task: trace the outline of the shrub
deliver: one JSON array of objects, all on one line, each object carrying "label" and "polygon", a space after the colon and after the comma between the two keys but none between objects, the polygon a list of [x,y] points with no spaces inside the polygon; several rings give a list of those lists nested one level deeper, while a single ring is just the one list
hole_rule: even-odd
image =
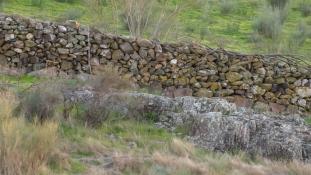
[{"label": "shrub", "polygon": [[286,7],[290,0],[267,0],[270,6],[274,9],[284,9]]},{"label": "shrub", "polygon": [[311,3],[306,1],[307,0],[304,0],[300,5],[300,7],[299,8],[302,14],[302,15],[306,17],[311,15]]},{"label": "shrub", "polygon": [[44,1],[46,0],[31,0],[31,4],[32,6],[41,7],[44,5]]},{"label": "shrub", "polygon": [[27,175],[42,174],[46,169],[47,162],[52,158],[55,150],[55,146],[57,142],[57,131],[58,125],[55,123],[45,123],[41,125],[25,122],[24,118],[16,118],[13,114],[13,110],[16,104],[15,96],[7,92],[3,93],[3,91],[0,95],[0,142],[0,174],[11,175]]},{"label": "shrub", "polygon": [[279,10],[274,10],[271,8],[265,8],[261,14],[255,20],[253,26],[254,31],[268,38],[274,39],[279,37],[282,31],[282,22]]},{"label": "shrub", "polygon": [[220,9],[221,13],[225,15],[226,14],[228,14],[234,11],[236,6],[236,1],[230,0],[221,0],[220,3]]},{"label": "shrub", "polygon": [[3,7],[8,0],[0,0],[0,9],[1,11]]},{"label": "shrub", "polygon": [[295,32],[290,36],[289,43],[289,48],[293,50],[294,50],[303,45],[307,38],[310,36],[311,32],[310,33],[311,28],[307,25],[304,23],[300,23],[297,28]]},{"label": "shrub", "polygon": [[[151,38],[159,39],[162,37],[166,37],[173,32],[171,31],[173,27],[177,24],[178,15],[183,8],[181,7],[188,6],[184,4],[189,2],[185,1],[174,1],[175,8],[171,8],[171,1],[147,0],[120,0],[118,7],[114,9],[114,14],[118,9],[122,9],[119,14],[113,16],[119,16],[123,19],[120,20],[125,24],[127,29],[129,29],[130,34],[135,37],[142,37],[147,35],[153,37]],[[114,3],[118,0],[113,0]]]},{"label": "shrub", "polygon": [[79,103],[75,106],[77,111],[76,116],[85,126],[94,127],[98,127],[102,125],[106,120],[111,119],[122,117],[122,114],[115,110],[111,108],[111,105],[107,103],[107,101],[101,99],[105,97],[98,95],[92,99],[87,102],[83,103]]},{"label": "shrub", "polygon": [[43,122],[46,120],[51,119],[54,115],[57,106],[60,104],[62,97],[59,93],[59,91],[53,86],[44,84],[36,88],[35,89],[25,93],[16,109],[17,114],[24,115],[27,120],[31,121],[40,120],[38,121]]}]

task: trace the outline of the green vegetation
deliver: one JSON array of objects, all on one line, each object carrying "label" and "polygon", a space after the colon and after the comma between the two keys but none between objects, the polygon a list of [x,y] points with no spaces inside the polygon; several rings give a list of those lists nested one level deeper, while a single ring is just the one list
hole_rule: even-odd
[{"label": "green vegetation", "polygon": [[[308,56],[311,51],[311,42],[310,33],[306,34],[298,34],[300,29],[296,29],[300,24],[304,24],[306,31],[310,31],[311,20],[310,11],[310,2],[306,0],[285,1],[273,0],[260,1],[254,0],[237,0],[233,1],[225,0],[211,0],[207,1],[203,0],[195,0],[195,1],[183,0],[157,1],[149,4],[141,9],[148,9],[152,15],[141,19],[143,11],[139,11],[140,5],[136,6],[135,14],[127,13],[126,3],[121,0],[91,0],[87,1],[79,0],[69,1],[47,0],[36,1],[33,5],[31,0],[16,0],[5,3],[3,10],[6,13],[17,14],[47,20],[57,20],[76,19],[83,24],[88,24],[109,32],[124,34],[141,35],[140,33],[146,37],[155,37],[165,41],[194,41],[203,43],[213,47],[223,47],[228,49],[245,53],[271,53],[271,52],[300,54]],[[129,21],[128,15],[136,15],[134,19],[140,19],[140,21]],[[271,7],[270,12],[266,12],[267,8]],[[137,22],[144,25],[137,27]],[[277,20],[281,18],[281,25]],[[277,39],[271,38],[277,35]],[[159,17],[164,16],[165,20]],[[293,37],[298,37],[298,39],[293,39]],[[273,28],[270,27],[272,23]]]},{"label": "green vegetation", "polygon": [[309,125],[311,125],[311,117],[307,117],[306,119],[305,117],[305,122]]}]

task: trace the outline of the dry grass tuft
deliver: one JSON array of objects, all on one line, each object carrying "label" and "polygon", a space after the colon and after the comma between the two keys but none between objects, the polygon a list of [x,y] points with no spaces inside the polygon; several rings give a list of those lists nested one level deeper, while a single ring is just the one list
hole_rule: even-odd
[{"label": "dry grass tuft", "polygon": [[193,155],[195,149],[193,145],[185,142],[179,139],[174,138],[171,143],[170,147],[172,152],[178,156],[185,157],[189,157]]},{"label": "dry grass tuft", "polygon": [[34,123],[30,123],[26,122],[23,118],[13,116],[13,110],[17,103],[16,99],[12,93],[8,92],[2,92],[0,95],[0,142],[0,174],[11,175],[33,175],[43,173],[47,168],[47,163],[53,154],[58,138],[57,134],[58,124],[50,122],[48,123],[44,123],[41,125]]},{"label": "dry grass tuft", "polygon": [[106,65],[102,66],[97,66],[93,71],[93,72],[95,76],[90,78],[87,84],[91,86],[96,90],[94,91],[103,92],[107,92],[119,90],[129,90],[135,88],[135,86],[132,82],[131,77],[128,75],[121,76],[117,68],[110,65]]},{"label": "dry grass tuft", "polygon": [[205,167],[203,164],[190,159],[191,158],[180,157],[164,154],[158,152],[153,155],[153,159],[156,163],[161,165],[179,170],[182,169],[186,170],[190,170],[193,174],[202,175],[210,174],[209,173],[209,171],[206,165]]},{"label": "dry grass tuft", "polygon": [[145,158],[133,155],[120,153],[115,153],[113,157],[114,167],[120,171],[130,170],[135,172],[139,172],[142,168],[145,160],[143,159]]}]

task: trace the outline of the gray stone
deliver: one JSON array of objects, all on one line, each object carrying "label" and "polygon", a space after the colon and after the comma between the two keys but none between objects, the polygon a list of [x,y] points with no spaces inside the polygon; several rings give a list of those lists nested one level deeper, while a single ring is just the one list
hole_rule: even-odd
[{"label": "gray stone", "polygon": [[58,31],[61,33],[63,33],[67,32],[67,28],[65,26],[59,25],[58,27]]},{"label": "gray stone", "polygon": [[28,40],[32,40],[34,37],[35,36],[31,33],[28,33],[26,36],[26,37]]},{"label": "gray stone", "polygon": [[127,42],[123,43],[120,45],[121,50],[126,53],[133,53],[134,50],[132,46]]},{"label": "gray stone", "polygon": [[11,41],[15,39],[15,35],[13,34],[5,34],[5,41]]},{"label": "gray stone", "polygon": [[43,30],[43,26],[42,23],[36,23],[35,28],[37,30]]},{"label": "gray stone", "polygon": [[57,50],[59,54],[66,55],[70,53],[69,50],[69,49],[62,48],[58,48]]}]

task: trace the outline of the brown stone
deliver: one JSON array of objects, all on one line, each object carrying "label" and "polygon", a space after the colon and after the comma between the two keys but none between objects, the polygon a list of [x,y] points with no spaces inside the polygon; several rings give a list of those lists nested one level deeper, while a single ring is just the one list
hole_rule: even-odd
[{"label": "brown stone", "polygon": [[287,108],[283,105],[282,105],[275,103],[269,103],[270,108],[272,112],[279,113],[281,113],[285,111],[286,109]]},{"label": "brown stone", "polygon": [[242,75],[236,72],[228,72],[227,74],[226,72],[226,77],[229,82],[234,82],[238,81],[242,79]]},{"label": "brown stone", "polygon": [[252,107],[253,102],[251,101],[253,100],[244,97],[238,96],[234,96],[233,104],[234,103],[235,103],[237,107],[244,107],[248,108]]},{"label": "brown stone", "polygon": [[112,59],[115,60],[120,60],[124,57],[124,53],[120,50],[114,50],[112,53]]},{"label": "brown stone", "polygon": [[213,97],[214,94],[213,91],[207,89],[201,88],[203,89],[199,89],[199,90],[196,94],[196,96],[202,97],[206,97],[210,98]]}]

